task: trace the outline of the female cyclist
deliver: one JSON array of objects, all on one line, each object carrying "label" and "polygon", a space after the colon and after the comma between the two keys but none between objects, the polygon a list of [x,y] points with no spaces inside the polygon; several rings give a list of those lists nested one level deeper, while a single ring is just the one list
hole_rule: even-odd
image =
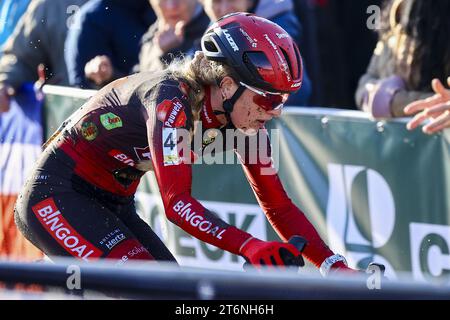
[{"label": "female cyclist", "polygon": [[[198,239],[243,257],[253,265],[284,265],[284,255],[299,256],[299,251],[289,243],[263,241],[225,222],[209,211],[191,196],[192,167],[191,153],[185,152],[190,138],[198,131],[216,129],[218,134],[228,129],[235,129],[248,137],[264,129],[265,122],[280,115],[283,104],[291,93],[299,90],[302,80],[302,62],[299,50],[289,35],[279,26],[265,19],[246,13],[235,13],[223,17],[208,29],[202,39],[202,52],[198,52],[193,60],[175,63],[160,73],[141,73],[117,80],[102,89],[67,120],[47,144],[32,176],[26,184],[17,203],[15,215],[17,225],[28,239],[49,256],[72,256],[86,260],[98,258],[113,258],[125,262],[132,259],[175,261],[174,257],[152,230],[136,213],[134,197],[140,179],[146,171],[154,170],[168,219]],[[252,162],[236,148],[242,162],[245,173],[266,216],[281,238],[286,241],[292,236],[301,234],[308,242],[303,255],[319,268],[324,276],[331,269],[348,269],[344,257],[333,253],[322,240],[300,209],[296,207],[288,197],[276,173],[261,174],[272,165],[259,159]],[[205,140],[197,154],[201,154],[214,139]]]}]

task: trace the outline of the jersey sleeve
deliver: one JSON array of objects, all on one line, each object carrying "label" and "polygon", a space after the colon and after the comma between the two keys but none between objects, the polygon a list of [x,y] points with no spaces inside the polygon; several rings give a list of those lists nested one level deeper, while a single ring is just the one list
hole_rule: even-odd
[{"label": "jersey sleeve", "polygon": [[[288,196],[273,165],[269,138],[266,129],[261,134],[258,134],[257,143],[252,149],[249,143],[246,143],[245,148],[236,148],[235,150],[242,164],[244,171],[257,199],[267,218],[281,239],[288,241],[292,236],[297,235],[304,237],[308,242],[303,253],[306,258],[318,267],[319,267],[325,259],[334,254],[323,241],[312,224],[309,221],[303,212],[296,206]],[[261,151],[261,146],[264,146],[264,152]]]},{"label": "jersey sleeve", "polygon": [[171,221],[188,233],[201,240],[235,254],[239,254],[240,247],[251,235],[235,227],[228,224],[204,207],[201,203],[191,196],[192,172],[190,161],[190,149],[186,146],[190,145],[191,113],[187,100],[183,97],[183,93],[175,83],[171,85],[162,85],[156,95],[155,102],[150,104],[147,108],[148,119],[147,126],[150,150],[155,173],[167,217]]}]

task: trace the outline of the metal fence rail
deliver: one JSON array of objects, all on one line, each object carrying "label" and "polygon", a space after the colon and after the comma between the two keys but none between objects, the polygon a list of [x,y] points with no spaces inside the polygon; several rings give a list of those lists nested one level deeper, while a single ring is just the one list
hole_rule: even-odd
[{"label": "metal fence rail", "polygon": [[380,289],[369,290],[366,283],[367,277],[356,278],[352,277],[323,279],[313,275],[300,273],[289,270],[282,272],[234,272],[177,267],[172,265],[152,264],[140,264],[119,268],[107,263],[81,264],[71,261],[52,263],[28,263],[0,262],[0,281],[9,284],[36,284],[66,290],[67,280],[70,275],[68,267],[76,264],[80,269],[81,289],[102,293],[113,298],[166,299],[192,299],[196,300],[227,299],[239,300],[244,299],[273,299],[277,300],[304,299],[450,299],[450,286],[446,285],[441,286],[408,282],[399,282],[383,281]]}]

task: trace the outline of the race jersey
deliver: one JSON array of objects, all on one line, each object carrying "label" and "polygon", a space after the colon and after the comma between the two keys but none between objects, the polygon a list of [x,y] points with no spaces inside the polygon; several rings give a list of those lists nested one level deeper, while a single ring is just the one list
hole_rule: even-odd
[{"label": "race jersey", "polygon": [[[196,154],[201,156],[214,143],[219,132],[225,134],[226,127],[223,127],[212,110],[208,87],[199,116],[201,121],[194,123],[194,117],[187,95],[189,88],[185,82],[173,78],[163,80],[155,74],[142,73],[117,80],[102,89],[65,122],[53,147],[60,148],[76,163],[74,173],[91,184],[118,196],[128,197],[135,193],[141,177],[149,170],[154,170],[168,219],[196,238],[238,255],[241,247],[251,235],[225,222],[208,210],[197,200],[191,196],[192,172],[192,163]],[[242,163],[244,171],[257,199],[268,219],[282,239],[286,241],[293,235],[302,235],[309,242],[303,254],[318,267],[327,258],[333,254],[323,241],[301,211],[294,205],[287,195],[276,172],[269,174],[261,174],[262,170],[272,170],[269,147],[266,155],[259,156],[258,148],[245,153],[238,149],[235,150]],[[193,137],[194,129],[200,125],[201,143],[196,145]],[[270,146],[267,134],[259,135],[258,141]],[[223,139],[224,149],[235,148],[235,142],[230,144]],[[248,161],[256,154],[257,161]],[[249,148],[246,142],[244,150]]]}]

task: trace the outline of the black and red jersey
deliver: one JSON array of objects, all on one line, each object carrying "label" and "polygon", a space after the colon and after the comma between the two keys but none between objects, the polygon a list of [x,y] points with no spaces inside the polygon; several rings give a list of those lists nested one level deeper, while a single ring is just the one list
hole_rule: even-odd
[{"label": "black and red jersey", "polygon": [[[203,106],[197,111],[193,111],[186,94],[189,88],[185,82],[170,78],[162,80],[151,73],[142,73],[117,80],[102,89],[65,122],[58,140],[51,145],[62,150],[75,162],[75,174],[94,186],[119,196],[127,197],[135,193],[141,177],[149,170],[154,170],[168,219],[195,237],[238,255],[242,245],[251,235],[225,222],[212,213],[191,195],[193,150],[200,156],[215,139],[218,133],[204,134],[206,130],[217,129],[223,134],[225,130],[212,111],[207,87]],[[270,170],[272,163],[258,158],[256,162],[247,161],[251,153],[241,154],[240,150],[236,149],[245,173],[258,201],[270,222],[282,239],[286,240],[295,235],[301,235],[309,241],[304,252],[305,256],[318,266],[328,257],[333,254],[323,241],[301,211],[294,205],[287,195],[277,174],[261,174],[262,169]],[[200,148],[193,148],[196,128],[202,124]],[[199,112],[200,121],[194,123],[194,112]],[[262,135],[263,139],[269,145],[268,135]]]}]

